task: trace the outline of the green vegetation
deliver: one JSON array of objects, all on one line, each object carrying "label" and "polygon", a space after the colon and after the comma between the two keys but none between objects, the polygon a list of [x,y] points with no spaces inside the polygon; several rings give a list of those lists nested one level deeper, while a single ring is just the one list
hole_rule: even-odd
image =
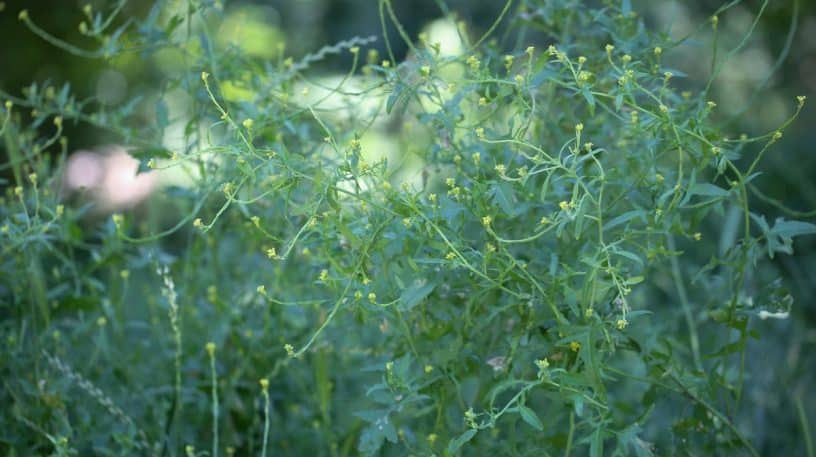
[{"label": "green vegetation", "polygon": [[[135,59],[153,59],[168,69],[159,84],[118,102],[76,98],[69,87],[35,82],[20,97],[0,91],[5,195],[0,211],[0,374],[0,451],[4,455],[210,455],[531,455],[542,456],[760,455],[765,452],[752,417],[758,407],[751,388],[771,361],[755,360],[752,344],[764,342],[767,327],[792,313],[793,299],[772,259],[792,254],[794,237],[816,233],[816,226],[797,218],[770,217],[752,208],[766,199],[755,184],[766,155],[778,153],[778,142],[805,105],[805,97],[790,98],[786,120],[774,130],[752,136],[736,133],[717,120],[709,84],[686,81],[666,60],[692,38],[652,32],[627,1],[592,6],[569,0],[508,1],[491,27],[475,31],[449,11],[446,19],[459,47],[452,50],[428,34],[409,36],[389,0],[378,0],[378,14],[385,32],[378,37],[353,37],[295,60],[283,46],[258,47],[257,40],[279,40],[278,34],[249,27],[247,45],[220,40],[216,32],[224,16],[219,2],[159,3],[143,17],[120,18],[123,1],[102,9],[86,8],[78,31],[99,45],[83,49],[53,36],[24,10],[18,18],[34,33],[66,52],[132,66]],[[109,132],[140,161],[140,171],[158,173],[167,184],[141,207],[107,215],[82,196],[65,199],[62,180],[70,145],[62,130],[67,124],[92,126]],[[795,397],[789,412],[791,449],[814,456],[807,404]],[[349,62],[341,78],[313,78],[311,65],[331,56]],[[711,82],[741,49],[713,55]],[[718,18],[737,2],[730,2],[699,28],[717,36]],[[399,62],[392,49],[402,40],[411,52]]]}]

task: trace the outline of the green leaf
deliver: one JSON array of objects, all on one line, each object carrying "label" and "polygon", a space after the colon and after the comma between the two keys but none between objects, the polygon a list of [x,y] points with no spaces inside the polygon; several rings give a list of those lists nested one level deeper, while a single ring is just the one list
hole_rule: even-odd
[{"label": "green leaf", "polygon": [[498,205],[505,214],[512,216],[516,215],[516,207],[517,203],[515,194],[510,184],[504,182],[492,183],[489,193],[492,197],[494,204]]},{"label": "green leaf", "polygon": [[374,424],[363,429],[358,442],[358,449],[362,454],[367,456],[374,455],[381,447],[384,441],[385,437],[384,433],[379,429],[377,425]]},{"label": "green leaf", "polygon": [[624,213],[612,219],[604,224],[603,229],[605,231],[609,230],[619,225],[624,224],[629,221],[636,218],[640,218],[642,222],[646,222],[646,211],[641,209],[636,209]]},{"label": "green leaf", "polygon": [[518,411],[524,421],[528,424],[534,428],[539,431],[543,431],[544,427],[542,423],[533,410],[525,406],[522,405],[518,407]]},{"label": "green leaf", "polygon": [[400,310],[405,311],[409,310],[418,304],[432,292],[437,285],[433,283],[429,283],[426,279],[416,279],[411,285],[404,290],[400,297]]},{"label": "green leaf", "polygon": [[590,457],[603,457],[603,441],[601,433],[601,429],[600,427],[595,430],[590,445]]},{"label": "green leaf", "polygon": [[791,238],[795,236],[810,234],[816,234],[816,225],[806,222],[785,220],[782,218],[777,218],[774,224],[772,231],[781,236]]},{"label": "green leaf", "polygon": [[624,284],[629,285],[635,285],[640,283],[643,282],[644,278],[643,276],[635,276],[627,279],[624,283]]},{"label": "green leaf", "polygon": [[707,183],[697,183],[688,189],[689,194],[696,195],[719,197],[723,197],[728,195],[730,192],[713,184]]},{"label": "green leaf", "polygon": [[456,438],[450,441],[447,448],[448,452],[452,453],[456,453],[463,445],[469,441],[476,435],[477,431],[476,429],[469,429],[463,433]]}]

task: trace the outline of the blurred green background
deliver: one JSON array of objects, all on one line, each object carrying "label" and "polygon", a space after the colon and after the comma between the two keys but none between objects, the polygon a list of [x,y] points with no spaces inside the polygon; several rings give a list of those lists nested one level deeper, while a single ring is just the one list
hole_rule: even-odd
[{"label": "blurred green background", "polygon": [[[750,1],[743,1],[719,18],[721,57],[741,41],[760,9],[764,11],[744,48],[733,56],[713,86],[710,98],[718,103],[717,114],[731,136],[763,134],[776,128],[792,110],[797,94],[810,98],[802,114],[762,163],[763,175],[756,182],[765,194],[802,213],[816,208],[816,162],[813,146],[816,142],[816,4],[813,0]],[[106,60],[92,60],[69,55],[29,31],[16,17],[24,7],[36,24],[56,36],[87,50],[98,45],[78,32],[85,1],[39,1],[11,0],[0,3],[0,91],[19,96],[26,85],[48,81],[58,87],[68,82],[78,97],[96,97],[96,103],[116,105],[136,94],[159,90],[165,73],[173,71],[172,56],[157,54],[148,58],[137,54]],[[750,398],[757,404],[755,422],[766,435],[754,438],[768,452],[797,425],[790,397],[802,397],[811,420],[816,419],[816,396],[812,392],[816,374],[816,236],[797,239],[795,256],[779,256],[773,261],[795,300],[791,319],[766,322],[765,334],[774,335],[754,343],[754,354]],[[220,46],[240,46],[244,51],[261,58],[279,59],[281,46],[285,55],[297,58],[326,45],[355,36],[381,35],[377,4],[371,0],[278,0],[225,2],[223,22],[216,24]],[[701,90],[710,74],[710,27],[705,26],[711,13],[724,3],[716,0],[675,1],[663,0],[635,0],[632,5],[654,29],[677,39],[698,30],[694,36],[666,55],[674,67],[688,74],[688,78],[676,78],[675,84],[690,90]],[[499,0],[405,0],[394,2],[396,13],[413,38],[443,16],[446,7],[476,31],[488,28],[505,3]],[[119,142],[113,134],[81,124],[67,123],[69,151]],[[322,60],[308,71],[329,76],[348,70],[348,55]],[[126,3],[120,19],[148,15],[151,2],[133,1]],[[754,197],[751,204],[771,220],[784,214],[774,205]],[[393,29],[389,29],[398,59],[406,58],[407,50]],[[543,48],[548,43],[545,30],[529,39]],[[380,38],[374,45],[385,56],[384,41]],[[813,213],[799,216],[813,223]],[[102,2],[90,1],[91,6],[100,7]],[[7,169],[2,176],[10,180]]]}]

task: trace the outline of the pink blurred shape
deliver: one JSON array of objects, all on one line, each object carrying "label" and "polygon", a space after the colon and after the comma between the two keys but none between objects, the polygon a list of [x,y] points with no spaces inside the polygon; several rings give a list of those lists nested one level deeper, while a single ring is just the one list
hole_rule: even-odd
[{"label": "pink blurred shape", "polygon": [[69,193],[77,191],[87,190],[92,198],[99,204],[98,210],[106,211],[115,211],[135,206],[146,199],[158,185],[158,175],[154,172],[138,173],[139,162],[131,156],[121,146],[114,146],[100,152],[82,150],[76,152],[70,156],[67,162],[64,177],[64,189]]}]

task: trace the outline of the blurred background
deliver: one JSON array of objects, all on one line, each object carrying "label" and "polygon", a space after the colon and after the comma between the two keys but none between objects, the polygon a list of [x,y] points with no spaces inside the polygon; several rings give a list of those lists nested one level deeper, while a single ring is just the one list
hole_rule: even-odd
[{"label": "blurred background", "polygon": [[[792,112],[797,94],[810,98],[802,113],[761,165],[764,174],[755,182],[767,196],[803,213],[798,218],[813,222],[816,205],[816,60],[816,2],[809,0],[744,1],[719,17],[720,44],[719,55],[724,56],[741,41],[761,10],[762,14],[743,49],[733,55],[713,84],[710,98],[718,104],[716,115],[733,138],[744,132],[753,136],[774,130]],[[42,1],[8,0],[0,3],[0,90],[18,97],[32,81],[60,87],[67,83],[79,98],[93,97],[99,105],[118,105],[136,94],[161,90],[161,80],[177,66],[172,53],[160,52],[146,58],[135,53],[107,60],[81,58],[62,51],[31,32],[17,18],[23,7],[38,26],[82,49],[94,49],[99,45],[79,32],[83,6],[101,7],[101,1]],[[224,2],[224,15],[215,32],[220,46],[236,46],[261,59],[298,58],[323,46],[356,36],[382,35],[376,2],[369,0],[271,0]],[[768,370],[765,378],[749,384],[760,391],[751,397],[762,406],[766,424],[765,449],[772,449],[775,436],[790,436],[776,431],[797,429],[788,395],[767,395],[769,389],[803,396],[812,421],[816,416],[816,396],[807,393],[816,381],[816,238],[803,237],[796,240],[796,256],[777,256],[774,263],[794,298],[792,318],[767,325],[773,337],[761,339],[759,365],[773,359],[778,370]],[[674,67],[688,76],[674,79],[677,86],[693,91],[703,89],[711,73],[710,16],[724,2],[716,0],[677,1],[663,0],[632,0],[632,6],[655,31],[663,31],[674,40],[695,33],[687,42],[665,54]],[[412,38],[424,31],[444,38],[454,25],[444,20],[446,7],[475,30],[486,30],[505,4],[497,0],[407,0],[394,2],[395,12]],[[81,175],[91,173],[94,157],[87,152],[120,142],[116,135],[84,124],[66,123],[65,134],[70,139],[69,150],[77,152]],[[309,71],[316,76],[332,76],[348,71],[349,58],[347,54],[318,62]],[[148,16],[151,2],[133,1],[126,3],[121,18]],[[771,220],[784,214],[772,204],[754,197],[751,204]],[[407,50],[393,28],[389,28],[397,59],[405,58]],[[121,180],[135,181],[136,164],[125,159]],[[372,45],[386,55],[382,38]],[[7,168],[1,177],[12,179]]]}]

